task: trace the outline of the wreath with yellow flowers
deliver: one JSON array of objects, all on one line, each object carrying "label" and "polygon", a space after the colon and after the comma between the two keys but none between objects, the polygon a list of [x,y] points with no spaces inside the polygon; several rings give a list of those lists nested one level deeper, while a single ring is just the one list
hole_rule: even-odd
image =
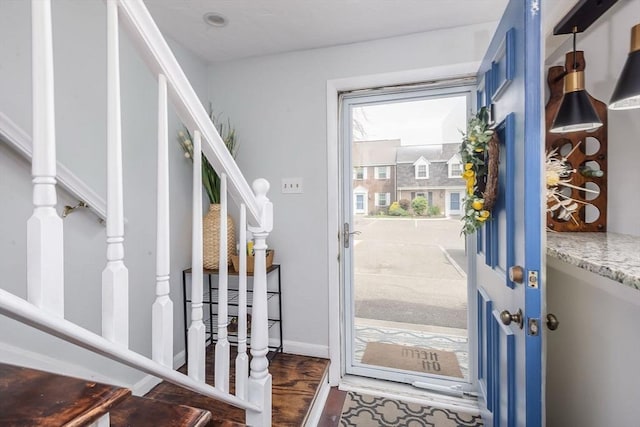
[{"label": "wreath with yellow flowers", "polygon": [[489,127],[489,113],[486,107],[482,107],[469,121],[466,134],[463,133],[463,139],[460,150],[460,154],[464,169],[461,175],[466,182],[466,195],[463,205],[463,215],[461,219],[463,223],[462,233],[470,234],[478,230],[485,222],[491,218],[491,211],[497,196],[497,187],[499,152],[499,144],[496,133]]}]

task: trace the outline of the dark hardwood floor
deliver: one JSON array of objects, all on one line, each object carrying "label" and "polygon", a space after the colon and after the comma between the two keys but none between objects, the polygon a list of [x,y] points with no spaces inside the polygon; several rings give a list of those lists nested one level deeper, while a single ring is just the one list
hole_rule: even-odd
[{"label": "dark hardwood floor", "polygon": [[332,387],[327,398],[321,417],[318,423],[317,427],[337,427],[339,424],[343,406],[347,395],[347,391],[341,391],[336,387]]},{"label": "dark hardwood floor", "polygon": [[[327,359],[318,358],[279,353],[270,363],[269,370],[272,375],[273,405],[272,426],[302,426],[308,411],[315,397],[321,381],[324,377],[329,364]],[[169,383],[163,382],[150,391],[146,397],[208,410],[212,413],[211,426],[232,426],[236,423],[243,424],[245,419],[245,414],[242,410],[187,390]],[[208,370],[206,380],[207,384],[213,384],[213,353],[211,345],[207,353],[207,366]],[[234,365],[231,369],[230,387],[233,393],[234,385]],[[184,365],[179,371],[187,372]]]}]

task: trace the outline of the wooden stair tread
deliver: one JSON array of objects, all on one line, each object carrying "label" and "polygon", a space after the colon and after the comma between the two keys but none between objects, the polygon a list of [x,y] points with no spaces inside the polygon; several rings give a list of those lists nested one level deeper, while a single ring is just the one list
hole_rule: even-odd
[{"label": "wooden stair tread", "polygon": [[202,427],[207,426],[212,416],[209,411],[182,405],[172,404],[157,400],[134,396],[130,396],[112,409],[110,415],[111,427],[153,427],[160,426],[183,427]]},{"label": "wooden stair tread", "polygon": [[5,364],[0,364],[0,425],[4,427],[15,426],[38,426],[43,425],[72,427],[88,425],[104,414],[110,411],[112,407],[124,399],[130,394],[130,390],[115,386],[103,384],[32,369]]},{"label": "wooden stair tread", "polygon": [[[329,361],[324,359],[280,353],[270,363],[269,370],[272,375],[273,390],[272,426],[302,426],[328,368]],[[208,410],[212,415],[210,426],[231,427],[242,426],[245,420],[245,414],[243,410],[166,382],[162,382],[147,394],[146,397],[179,404],[191,405]],[[206,366],[212,368],[207,370],[206,379],[208,384],[214,384],[214,346],[210,346],[207,350],[207,357]],[[235,356],[232,351],[232,361],[230,369],[230,392],[234,392],[235,372]],[[179,371],[186,372],[186,366],[182,366]],[[224,424],[224,422],[233,422],[237,424]]]}]

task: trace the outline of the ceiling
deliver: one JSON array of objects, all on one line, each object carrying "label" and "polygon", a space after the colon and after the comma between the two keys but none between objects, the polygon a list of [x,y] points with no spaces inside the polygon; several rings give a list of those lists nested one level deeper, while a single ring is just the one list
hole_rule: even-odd
[{"label": "ceiling", "polygon": [[[167,35],[209,62],[220,62],[248,57],[331,46],[411,34],[439,29],[496,21],[500,18],[508,0],[144,0],[147,6],[162,31]],[[209,12],[222,14],[229,21],[225,27],[212,27],[204,22],[203,15]]]}]

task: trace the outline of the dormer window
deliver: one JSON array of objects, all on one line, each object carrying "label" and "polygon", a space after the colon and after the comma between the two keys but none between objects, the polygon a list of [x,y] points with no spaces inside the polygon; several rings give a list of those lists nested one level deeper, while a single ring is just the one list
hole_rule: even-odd
[{"label": "dormer window", "polygon": [[415,177],[415,179],[428,179],[429,177],[429,162],[422,157],[421,157],[412,165],[414,165]]},{"label": "dormer window", "polygon": [[462,172],[463,172],[462,167],[460,156],[457,154],[451,158],[447,163],[448,167],[448,178],[461,178]]}]

